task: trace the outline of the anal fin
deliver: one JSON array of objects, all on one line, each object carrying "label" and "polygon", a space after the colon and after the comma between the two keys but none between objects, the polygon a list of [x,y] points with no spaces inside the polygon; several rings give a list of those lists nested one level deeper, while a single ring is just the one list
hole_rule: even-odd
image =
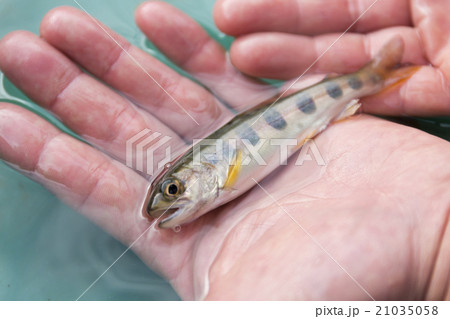
[{"label": "anal fin", "polygon": [[360,107],[361,105],[359,99],[353,99],[347,104],[345,108],[334,120],[334,122],[341,121],[355,114]]}]

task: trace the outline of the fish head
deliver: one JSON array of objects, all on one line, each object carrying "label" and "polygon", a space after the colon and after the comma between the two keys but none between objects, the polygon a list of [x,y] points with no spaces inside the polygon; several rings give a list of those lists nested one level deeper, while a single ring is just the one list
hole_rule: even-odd
[{"label": "fish head", "polygon": [[211,205],[218,196],[219,189],[217,172],[213,166],[207,163],[194,167],[188,163],[179,166],[169,170],[154,182],[151,188],[147,209],[147,213],[152,217],[161,219],[157,225],[161,228],[173,228],[192,221],[210,210],[212,206]]}]

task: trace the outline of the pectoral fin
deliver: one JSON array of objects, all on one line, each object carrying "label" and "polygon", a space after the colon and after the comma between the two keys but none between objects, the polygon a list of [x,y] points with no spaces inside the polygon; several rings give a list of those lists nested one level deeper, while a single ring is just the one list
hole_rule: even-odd
[{"label": "pectoral fin", "polygon": [[229,167],[228,171],[228,175],[223,188],[228,190],[232,190],[234,185],[237,180],[238,177],[241,170],[242,158],[242,151],[238,150],[237,150],[232,162]]}]

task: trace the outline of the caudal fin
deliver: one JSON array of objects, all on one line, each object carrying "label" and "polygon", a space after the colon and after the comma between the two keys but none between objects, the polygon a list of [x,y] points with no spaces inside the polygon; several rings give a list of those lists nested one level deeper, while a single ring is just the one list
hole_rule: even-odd
[{"label": "caudal fin", "polygon": [[403,56],[404,48],[404,42],[400,36],[395,36],[384,45],[375,57],[368,66],[372,71],[384,76],[388,75],[395,67],[399,66]]},{"label": "caudal fin", "polygon": [[395,36],[384,45],[375,57],[365,68],[366,71],[373,75],[375,79],[378,79],[384,82],[384,87],[390,87],[406,80],[414,74],[420,67],[418,66],[413,66],[401,67],[401,63],[404,51],[404,44],[403,39],[399,36]]}]

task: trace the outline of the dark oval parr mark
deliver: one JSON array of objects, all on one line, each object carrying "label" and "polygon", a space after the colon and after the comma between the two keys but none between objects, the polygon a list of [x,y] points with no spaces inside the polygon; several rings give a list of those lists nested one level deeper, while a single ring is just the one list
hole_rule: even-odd
[{"label": "dark oval parr mark", "polygon": [[258,143],[260,139],[258,135],[251,127],[247,126],[238,132],[239,137],[243,140],[247,140],[254,146]]},{"label": "dark oval parr mark", "polygon": [[299,110],[306,114],[311,114],[315,112],[316,110],[316,106],[314,101],[311,97],[307,96],[301,96],[297,103],[297,106]]},{"label": "dark oval parr mark", "polygon": [[352,76],[348,78],[348,83],[351,88],[355,90],[362,88],[363,84],[361,80],[358,76]]},{"label": "dark oval parr mark", "polygon": [[331,82],[325,85],[326,87],[326,91],[329,96],[334,99],[340,98],[342,95],[342,90],[338,84],[333,82]]},{"label": "dark oval parr mark", "polygon": [[280,130],[284,129],[287,125],[286,121],[280,113],[274,109],[270,108],[264,114],[264,118],[267,124],[268,124],[272,127],[278,130]]},{"label": "dark oval parr mark", "polygon": [[372,73],[369,76],[369,77],[373,84],[377,84],[381,81],[381,77],[378,74]]}]

